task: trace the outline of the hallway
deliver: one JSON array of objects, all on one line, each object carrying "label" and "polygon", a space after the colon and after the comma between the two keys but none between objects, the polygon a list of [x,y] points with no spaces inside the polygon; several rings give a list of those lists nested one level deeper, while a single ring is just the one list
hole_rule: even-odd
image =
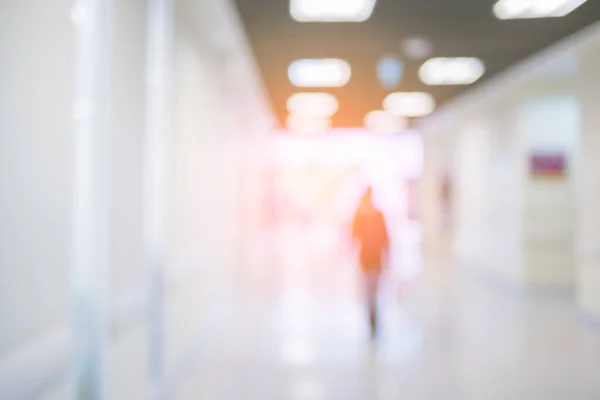
[{"label": "hallway", "polygon": [[198,354],[198,361],[181,386],[172,394],[174,399],[278,399],[303,400],[336,399],[342,400],[375,399],[450,400],[561,399],[593,400],[600,397],[600,381],[596,378],[600,367],[600,334],[598,328],[582,324],[573,305],[565,295],[548,293],[531,294],[480,277],[472,271],[444,260],[430,261],[422,279],[400,285],[396,282],[386,282],[380,304],[383,322],[381,335],[375,343],[370,342],[365,316],[353,282],[338,274],[336,295],[320,295],[316,287],[319,279],[309,279],[305,269],[286,285],[272,285],[269,292],[251,286],[237,296],[232,311],[210,338],[202,339],[212,345]]},{"label": "hallway", "polygon": [[[0,10],[0,400],[599,400],[600,394],[600,1],[572,0],[66,0],[37,1],[2,0]],[[381,329],[372,341],[362,291],[375,292],[379,267],[386,269],[378,292]],[[370,278],[361,277],[358,259]]]}]

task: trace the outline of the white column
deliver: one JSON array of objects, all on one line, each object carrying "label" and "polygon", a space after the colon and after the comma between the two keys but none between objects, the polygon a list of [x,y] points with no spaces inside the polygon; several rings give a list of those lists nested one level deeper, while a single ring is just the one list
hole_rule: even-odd
[{"label": "white column", "polygon": [[577,195],[578,226],[577,230],[578,248],[578,268],[577,289],[580,307],[586,313],[600,318],[600,165],[600,114],[598,110],[600,106],[600,55],[598,48],[600,38],[583,47],[579,60],[580,66],[578,88],[581,118],[581,136],[580,141],[581,147],[578,172],[579,176]]},{"label": "white column", "polygon": [[452,235],[452,193],[447,192],[453,188],[448,187],[452,183],[453,171],[452,161],[456,138],[456,131],[448,130],[444,132],[430,132],[424,130],[424,161],[420,189],[420,208],[419,212],[423,229],[423,246],[429,257],[438,253],[443,254],[450,250]]},{"label": "white column", "polygon": [[[222,137],[222,159],[220,181],[223,192],[223,209],[221,210],[224,214],[223,224],[225,235],[222,245],[226,249],[225,253],[227,257],[223,258],[225,267],[220,270],[226,274],[220,278],[229,283],[233,283],[236,276],[236,265],[239,260],[240,248],[239,237],[240,227],[237,204],[240,186],[237,174],[239,162],[238,148],[240,137],[244,134],[243,129],[238,132],[239,126],[238,120],[240,107],[239,82],[237,78],[237,67],[242,62],[232,50],[227,49],[220,52],[220,77],[221,113],[226,117],[219,123],[223,130],[219,133]],[[228,284],[227,288],[232,289]]]},{"label": "white column", "polygon": [[443,213],[442,206],[442,180],[444,171],[442,149],[441,143],[442,137],[434,134],[430,135],[425,134],[424,137],[425,144],[424,165],[421,183],[420,215],[423,228],[423,242],[425,250],[438,250],[441,243],[443,229],[442,222]]},{"label": "white column", "polygon": [[76,342],[75,353],[76,399],[97,400],[105,398],[105,385],[106,346],[109,322],[108,318],[109,232],[109,184],[108,180],[110,84],[112,0],[79,0],[73,5],[72,16],[76,31],[76,74],[74,113],[73,242],[72,282],[75,338]]},{"label": "white column", "polygon": [[147,47],[146,137],[145,142],[145,190],[144,194],[145,246],[149,288],[148,324],[149,334],[149,374],[153,390],[160,387],[164,373],[164,266],[166,258],[166,245],[165,230],[168,169],[169,135],[171,130],[172,68],[174,55],[172,51],[173,33],[173,7],[172,0],[149,0],[148,10]]}]

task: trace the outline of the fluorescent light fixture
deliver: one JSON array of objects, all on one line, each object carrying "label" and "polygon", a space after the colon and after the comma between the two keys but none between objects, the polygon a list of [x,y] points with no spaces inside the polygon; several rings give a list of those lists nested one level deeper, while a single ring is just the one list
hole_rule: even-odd
[{"label": "fluorescent light fixture", "polygon": [[311,117],[294,115],[292,114],[286,120],[287,127],[290,132],[299,134],[312,135],[323,134],[327,132],[331,129],[331,119],[327,117]]},{"label": "fluorescent light fixture", "polygon": [[377,0],[290,0],[290,14],[295,21],[302,22],[364,22],[371,16]]},{"label": "fluorescent light fixture", "polygon": [[520,19],[541,18],[562,17],[568,15],[588,0],[500,0],[495,5],[493,9],[494,13],[498,19],[506,20],[507,19]]},{"label": "fluorescent light fixture", "polygon": [[422,82],[428,85],[466,85],[471,84],[478,80],[485,72],[485,67],[482,61],[477,58],[467,57],[460,57],[458,58],[432,58],[425,62],[420,69],[419,74]]},{"label": "fluorescent light fixture", "polygon": [[366,129],[373,133],[382,134],[399,133],[407,128],[407,121],[403,118],[386,111],[380,110],[375,111],[372,111],[367,114],[364,119],[364,125]]},{"label": "fluorescent light fixture", "polygon": [[288,69],[288,75],[291,83],[298,87],[341,87],[345,85],[349,82],[351,75],[351,67],[345,60],[337,59],[300,59],[291,63]]},{"label": "fluorescent light fixture", "polygon": [[403,41],[402,46],[403,51],[407,58],[414,60],[422,60],[430,56],[433,50],[433,47],[430,41],[422,37],[410,37]]},{"label": "fluorescent light fixture", "polygon": [[384,100],[383,105],[385,110],[395,115],[403,117],[422,117],[431,114],[435,109],[435,100],[430,94],[422,92],[396,92],[388,95]]},{"label": "fluorescent light fixture", "polygon": [[296,116],[313,117],[331,117],[336,113],[339,107],[339,103],[336,97],[327,93],[297,93],[290,97],[287,102],[287,108],[290,113]]}]

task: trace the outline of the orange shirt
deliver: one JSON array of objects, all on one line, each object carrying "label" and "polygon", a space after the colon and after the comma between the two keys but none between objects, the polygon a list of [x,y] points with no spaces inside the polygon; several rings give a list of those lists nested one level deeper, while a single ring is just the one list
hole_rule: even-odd
[{"label": "orange shirt", "polygon": [[389,244],[389,239],[384,217],[381,211],[370,204],[362,204],[356,212],[353,224],[353,237],[357,239],[360,243],[360,259],[363,270],[381,270],[382,264],[382,257],[385,251],[387,251]]}]

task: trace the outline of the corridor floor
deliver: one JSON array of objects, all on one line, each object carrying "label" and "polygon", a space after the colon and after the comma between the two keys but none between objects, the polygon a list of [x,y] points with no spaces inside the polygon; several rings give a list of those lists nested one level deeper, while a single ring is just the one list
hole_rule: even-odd
[{"label": "corridor floor", "polygon": [[207,399],[288,400],[376,400],[399,399],[424,400],[513,400],[600,400],[600,329],[581,322],[567,298],[556,295],[530,294],[505,286],[486,281],[445,262],[426,264],[424,276],[400,284],[396,276],[388,277],[380,300],[382,327],[380,338],[373,343],[369,338],[365,316],[356,288],[357,281],[350,268],[336,268],[330,275],[334,283],[323,290],[321,274],[299,262],[301,251],[289,258],[299,265],[285,268],[272,285],[248,288],[236,298],[232,314],[214,336],[211,346],[202,351],[194,371],[172,396],[180,400]]}]

